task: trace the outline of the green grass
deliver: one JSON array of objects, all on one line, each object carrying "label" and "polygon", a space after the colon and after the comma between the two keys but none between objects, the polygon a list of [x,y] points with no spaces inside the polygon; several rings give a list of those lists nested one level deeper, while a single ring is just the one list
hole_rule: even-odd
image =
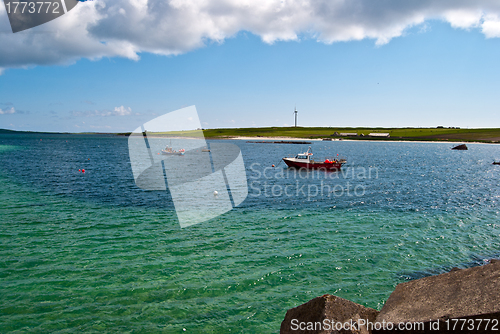
[{"label": "green grass", "polygon": [[[439,141],[500,143],[500,128],[463,129],[449,128],[362,128],[364,127],[352,128],[312,127],[264,127],[260,128],[238,128],[204,129],[203,133],[206,138],[216,139],[238,137],[238,136],[259,138],[272,137],[288,137],[308,139],[335,138],[346,138],[356,140],[375,140],[396,141],[400,140],[413,141]],[[190,137],[200,137],[202,131],[198,130],[190,131],[178,131],[153,133],[149,132],[148,135],[157,136]],[[390,138],[370,137],[367,135],[373,132],[386,133],[390,134]],[[332,135],[336,132],[339,133],[358,133],[357,137],[336,137]],[[20,133],[22,132],[7,130],[0,129],[0,134]],[[131,133],[115,133],[115,135],[120,135],[127,136]],[[25,132],[28,133],[37,133],[35,132]]]},{"label": "green grass", "polygon": [[[341,137],[344,138],[363,140],[422,140],[435,141],[496,142],[500,142],[500,129],[467,129],[445,128],[338,128],[316,127],[266,127],[264,128],[238,128],[216,129],[208,129],[203,131],[206,138],[229,138],[238,136],[255,137],[289,137],[309,139],[322,138],[333,138],[334,132],[343,133],[357,133],[358,137]],[[391,138],[378,138],[368,137],[368,134],[373,132],[385,133],[389,133]],[[363,133],[365,137],[360,136]]]}]

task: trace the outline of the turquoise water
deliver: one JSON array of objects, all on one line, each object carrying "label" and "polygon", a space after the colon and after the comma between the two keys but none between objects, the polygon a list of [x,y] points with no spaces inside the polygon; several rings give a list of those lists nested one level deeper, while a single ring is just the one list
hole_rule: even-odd
[{"label": "turquoise water", "polygon": [[[490,164],[500,158],[499,146],[470,144],[467,152],[450,151],[450,143],[315,142],[312,146],[316,156],[343,154],[349,161],[344,173],[293,174],[283,169],[283,163],[275,169],[264,169],[279,162],[280,157],[306,150],[308,146],[259,144],[232,141],[241,147],[247,170],[250,192],[246,201],[239,207],[215,219],[184,229],[179,227],[168,192],[142,191],[135,186],[128,160],[126,138],[104,136],[2,135],[0,139],[0,218],[0,332],[62,332],[277,333],[286,310],[325,293],[331,293],[379,310],[395,285],[406,280],[444,271],[454,266],[465,267],[485,263],[500,253],[499,198],[500,168]],[[322,182],[337,192],[308,193],[307,186],[322,186]],[[288,185],[291,196],[278,192]],[[77,171],[86,168],[85,175]]]}]

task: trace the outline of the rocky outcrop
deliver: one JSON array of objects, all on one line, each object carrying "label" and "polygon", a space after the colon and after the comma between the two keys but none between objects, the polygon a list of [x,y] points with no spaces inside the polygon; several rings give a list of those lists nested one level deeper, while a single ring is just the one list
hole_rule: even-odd
[{"label": "rocky outcrop", "polygon": [[[380,312],[332,295],[324,295],[287,311],[285,318],[281,325],[280,334],[297,333],[306,334],[319,333],[432,333],[485,333],[500,332],[500,260],[491,260],[491,264],[467,269],[454,268],[448,273],[423,278],[399,284],[392,293]],[[351,326],[331,327],[337,323],[342,325],[350,322]],[[330,328],[325,328],[324,323],[330,324]]]},{"label": "rocky outcrop", "polygon": [[[484,326],[486,322],[482,323],[483,328],[478,328],[480,322],[473,319],[487,319],[500,321],[500,262],[493,260],[491,264],[467,269],[458,270],[454,268],[451,272],[399,284],[390,296],[377,317],[376,322],[397,324],[402,323],[423,323],[424,328],[427,332],[438,333],[449,333],[454,324],[456,330],[462,326],[463,320],[454,321],[450,319],[465,319],[465,326],[470,325],[471,331],[475,333],[484,332],[490,332]],[[395,331],[379,331],[376,333],[391,333]],[[493,324],[490,320],[490,331]],[[500,322],[496,327],[500,330]]]},{"label": "rocky outcrop", "polygon": [[287,311],[285,318],[281,324],[280,334],[316,334],[345,333],[368,334],[369,332],[364,324],[375,321],[378,311],[363,306],[342,298],[327,294],[320,297],[315,298],[306,303]]},{"label": "rocky outcrop", "polygon": [[460,144],[462,145],[458,145],[452,148],[452,150],[468,150],[468,147],[464,144]]}]

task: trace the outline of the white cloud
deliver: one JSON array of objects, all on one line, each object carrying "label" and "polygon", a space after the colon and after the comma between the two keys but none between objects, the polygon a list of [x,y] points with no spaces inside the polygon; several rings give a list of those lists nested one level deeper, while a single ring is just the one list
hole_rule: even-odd
[{"label": "white cloud", "polygon": [[486,16],[482,25],[482,31],[488,39],[489,38],[496,38],[500,37],[500,19],[498,15],[490,15]]},{"label": "white cloud", "polygon": [[118,116],[123,116],[130,115],[132,111],[130,107],[126,108],[123,106],[119,106],[121,107],[115,107],[114,110],[114,114]]},{"label": "white cloud", "polygon": [[14,107],[9,108],[11,109],[5,109],[7,110],[0,109],[0,115],[3,114],[14,114],[16,111]]},{"label": "white cloud", "polygon": [[107,125],[103,126],[97,126],[91,125],[88,127],[95,129],[111,129],[111,126]]},{"label": "white cloud", "polygon": [[452,27],[457,28],[468,29],[472,27],[477,27],[480,25],[483,14],[480,10],[474,11],[469,10],[465,9],[453,9],[444,13],[444,18],[450,23]]},{"label": "white cloud", "polygon": [[108,110],[104,110],[84,111],[85,112],[77,111],[73,111],[72,115],[78,117],[83,116],[88,116],[86,117],[95,116],[124,116],[131,115],[132,111],[133,110],[129,107],[127,108],[123,106],[119,106],[121,107],[115,107],[113,111]]},{"label": "white cloud", "polygon": [[280,40],[287,41],[303,38],[312,38],[325,43],[367,39],[373,39],[377,45],[382,45],[403,34],[410,27],[422,24],[430,19],[439,19],[450,23],[453,27],[465,29],[478,28],[488,37],[500,37],[500,1],[496,0],[387,0],[382,2],[370,0],[119,0],[95,0],[81,3],[66,15],[41,26],[14,34],[10,33],[10,28],[4,6],[0,6],[0,33],[0,68],[50,64],[68,64],[81,58],[96,59],[104,57],[125,57],[138,61],[141,51],[164,55],[174,55],[184,53],[213,42],[219,43],[241,31],[248,31],[261,37],[264,42],[273,43]]}]

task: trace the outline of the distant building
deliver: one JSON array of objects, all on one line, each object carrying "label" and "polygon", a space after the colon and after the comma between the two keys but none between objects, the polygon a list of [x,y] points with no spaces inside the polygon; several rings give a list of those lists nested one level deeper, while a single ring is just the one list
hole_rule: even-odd
[{"label": "distant building", "polygon": [[358,136],[358,134],[356,133],[341,133],[338,135],[343,136]]},{"label": "distant building", "polygon": [[367,136],[374,137],[382,137],[389,138],[390,136],[390,134],[388,133],[369,133],[369,135]]}]

